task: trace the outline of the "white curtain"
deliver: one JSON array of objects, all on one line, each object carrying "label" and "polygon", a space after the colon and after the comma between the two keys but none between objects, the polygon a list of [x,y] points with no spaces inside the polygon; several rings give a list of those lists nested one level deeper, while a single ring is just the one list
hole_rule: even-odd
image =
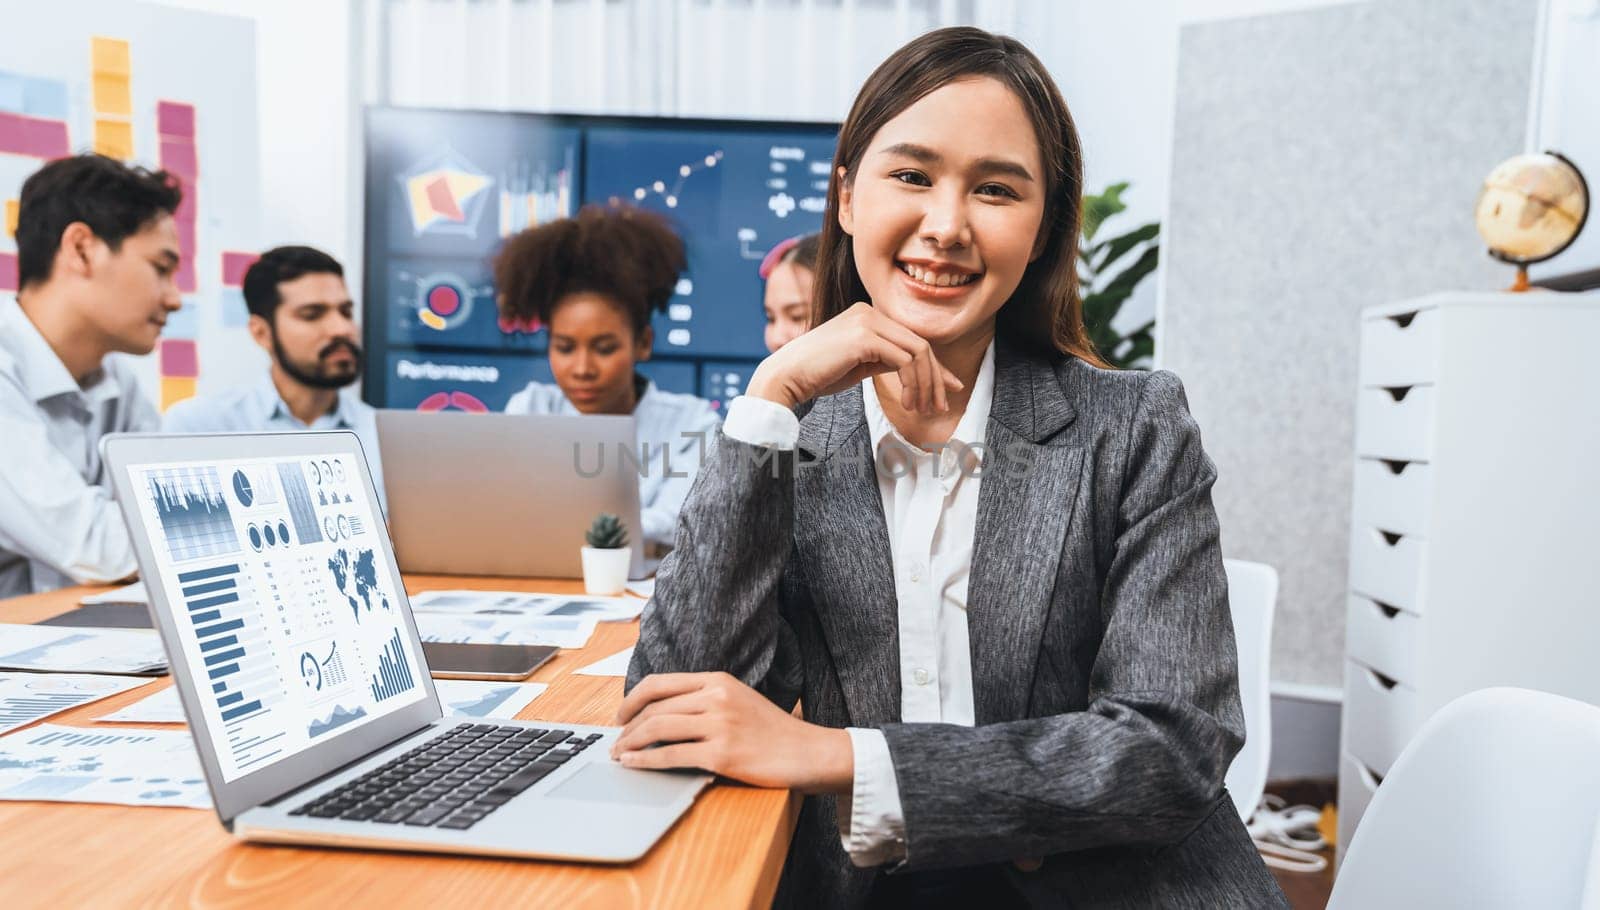
[{"label": "white curtain", "polygon": [[864,78],[892,51],[921,32],[948,25],[971,24],[1012,35],[1035,21],[1052,0],[377,0],[374,42],[377,55],[376,101],[399,106],[701,117],[841,121]]}]

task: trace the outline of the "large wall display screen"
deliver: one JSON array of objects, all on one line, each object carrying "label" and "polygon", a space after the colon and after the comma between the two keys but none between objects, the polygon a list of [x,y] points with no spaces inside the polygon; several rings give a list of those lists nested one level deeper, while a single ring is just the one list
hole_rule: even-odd
[{"label": "large wall display screen", "polygon": [[764,355],[759,263],[773,246],[790,237],[818,230],[821,225],[837,127],[826,125],[373,108],[368,111],[365,328],[371,367],[364,386],[367,399],[379,407],[498,410],[527,381],[550,379],[542,327],[505,324],[498,315],[490,263],[504,239],[523,229],[573,214],[585,203],[622,202],[661,212],[685,240],[689,262],[667,311],[654,317],[655,355],[641,370],[664,389],[707,395],[721,408]]}]

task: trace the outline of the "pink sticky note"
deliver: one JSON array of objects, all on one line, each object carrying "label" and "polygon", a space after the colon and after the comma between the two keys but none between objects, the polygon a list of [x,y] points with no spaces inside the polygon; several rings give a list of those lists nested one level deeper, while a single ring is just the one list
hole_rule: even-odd
[{"label": "pink sticky note", "polygon": [[179,179],[182,192],[182,197],[174,216],[177,221],[193,224],[197,221],[197,188],[194,180],[180,177]]},{"label": "pink sticky note", "polygon": [[198,378],[198,357],[196,343],[192,340],[168,340],[160,341],[160,373],[163,378]]},{"label": "pink sticky note", "polygon": [[18,261],[15,254],[5,253],[0,253],[0,291],[16,291],[18,287]]},{"label": "pink sticky note", "polygon": [[222,284],[227,287],[242,287],[245,274],[249,268],[259,257],[253,253],[225,251],[222,254]]},{"label": "pink sticky note", "polygon": [[180,263],[175,278],[175,282],[181,293],[193,293],[197,291],[197,280],[193,257],[186,254]]},{"label": "pink sticky note", "polygon": [[169,101],[159,101],[158,106],[158,133],[164,137],[174,137],[195,140],[195,106]]},{"label": "pink sticky note", "polygon": [[193,218],[185,218],[180,215],[174,219],[179,241],[180,252],[185,263],[191,260],[195,247],[197,230]]},{"label": "pink sticky note", "polygon": [[19,155],[40,158],[53,158],[65,156],[69,151],[67,128],[64,122],[31,117],[8,112],[0,112],[0,153]]},{"label": "pink sticky note", "polygon": [[65,122],[32,118],[23,118],[30,121],[31,143],[34,149],[32,153],[37,157],[48,159],[64,157],[70,153],[70,148],[67,127]]},{"label": "pink sticky note", "polygon": [[0,153],[19,155],[31,155],[31,135],[26,118],[16,114],[0,111]]},{"label": "pink sticky note", "polygon": [[192,183],[198,178],[198,164],[196,147],[192,140],[163,137],[160,143],[160,163],[162,168],[183,178],[186,183]]}]

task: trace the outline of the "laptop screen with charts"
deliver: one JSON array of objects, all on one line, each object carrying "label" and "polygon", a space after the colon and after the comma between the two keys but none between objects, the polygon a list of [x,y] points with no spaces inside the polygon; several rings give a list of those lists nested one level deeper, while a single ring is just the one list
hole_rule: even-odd
[{"label": "laptop screen with charts", "polygon": [[390,731],[395,720],[414,729],[440,714],[358,441],[349,433],[290,436],[166,438],[121,437],[106,446],[125,516],[133,530],[153,611],[203,757],[215,765],[214,790],[248,780],[272,781],[278,768],[294,768],[326,744],[362,755],[367,730]]},{"label": "laptop screen with charts", "polygon": [[687,811],[710,775],[629,770],[608,759],[618,729],[514,718],[485,724],[481,715],[443,717],[360,443],[353,433],[306,433],[106,437],[101,444],[148,592],[149,601],[219,817],[238,838],[265,842],[613,862],[637,860]]}]

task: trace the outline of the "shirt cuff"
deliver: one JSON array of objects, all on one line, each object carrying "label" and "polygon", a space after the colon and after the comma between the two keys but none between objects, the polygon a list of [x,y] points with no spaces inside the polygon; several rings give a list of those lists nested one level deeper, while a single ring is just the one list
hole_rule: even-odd
[{"label": "shirt cuff", "polygon": [[852,743],[854,763],[854,776],[850,798],[840,801],[837,819],[842,845],[854,865],[860,868],[869,868],[902,861],[906,855],[904,820],[893,763],[886,740],[881,731],[874,729],[846,728]]},{"label": "shirt cuff", "polygon": [[789,451],[795,448],[799,433],[799,421],[791,410],[767,399],[740,395],[730,402],[722,427],[723,434],[727,437],[751,445]]}]

